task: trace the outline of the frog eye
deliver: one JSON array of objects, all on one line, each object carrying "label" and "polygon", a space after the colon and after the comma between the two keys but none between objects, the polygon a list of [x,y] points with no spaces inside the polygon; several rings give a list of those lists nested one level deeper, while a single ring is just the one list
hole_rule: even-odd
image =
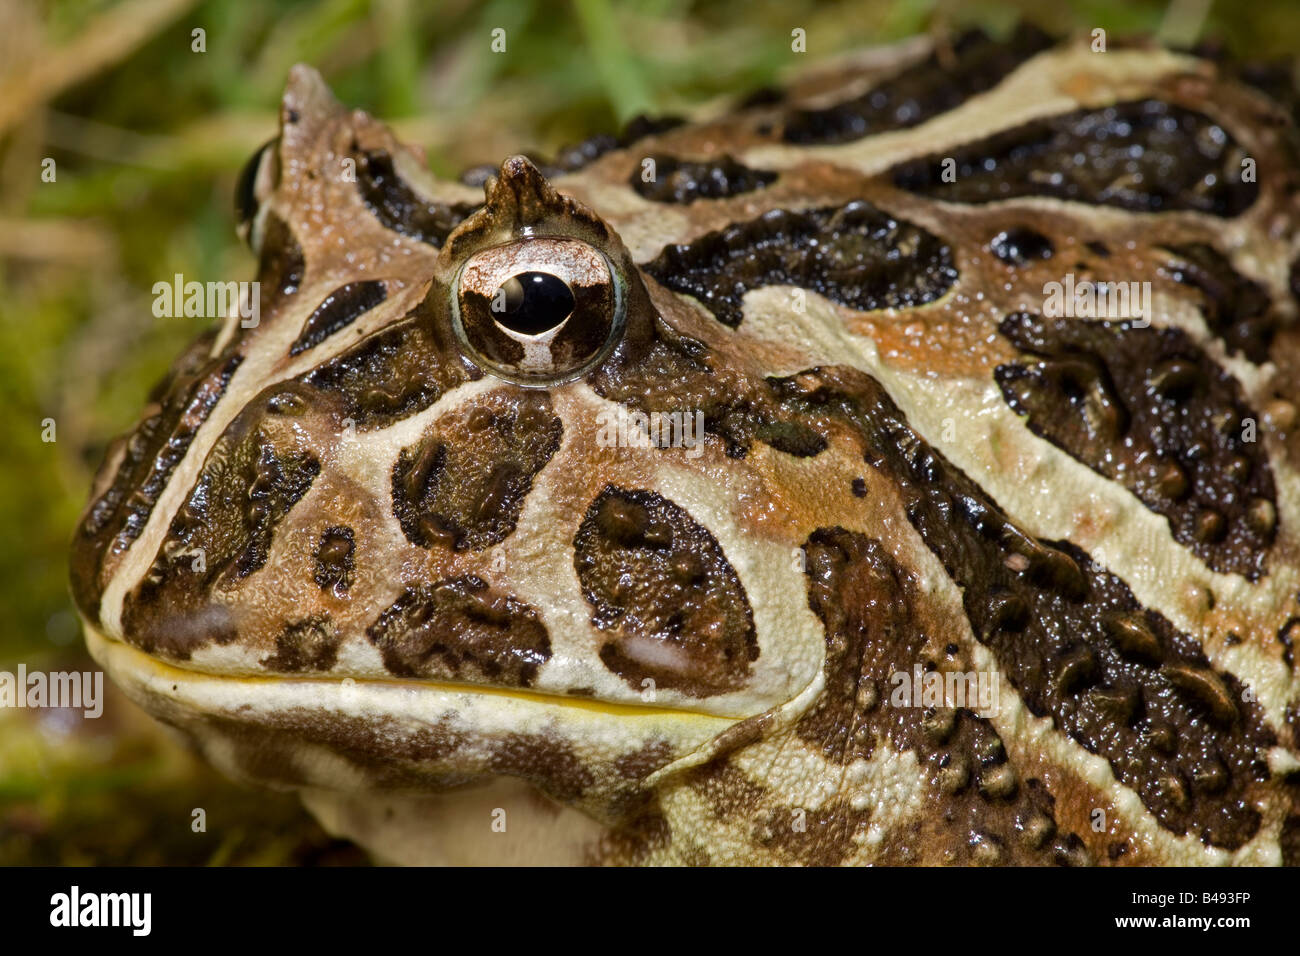
[{"label": "frog eye", "polygon": [[482,250],[467,259],[457,275],[452,292],[453,325],[460,346],[474,363],[502,377],[525,385],[549,385],[575,378],[607,357],[624,329],[624,296],[621,278],[601,251],[577,239],[533,237]]},{"label": "frog eye", "polygon": [[260,253],[261,231],[258,216],[263,204],[274,189],[280,177],[278,145],[278,139],[273,138],[255,151],[245,164],[238,177],[235,193],[235,203],[239,234],[249,245],[255,253]]}]

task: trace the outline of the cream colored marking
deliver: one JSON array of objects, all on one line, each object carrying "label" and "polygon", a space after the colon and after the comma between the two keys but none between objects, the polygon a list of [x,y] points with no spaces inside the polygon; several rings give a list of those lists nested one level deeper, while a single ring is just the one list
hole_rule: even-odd
[{"label": "cream colored marking", "polygon": [[[964,612],[961,589],[947,574],[940,561],[922,544],[914,554],[918,573],[935,583],[927,599],[937,606],[944,606],[963,634],[962,643],[971,655],[971,669],[993,675],[998,682],[998,711],[989,717],[1014,765],[1025,766],[1045,758],[1049,763],[1065,767],[1110,800],[1124,829],[1131,831],[1163,864],[1191,865],[1270,862],[1270,854],[1277,854],[1276,836],[1263,825],[1252,840],[1234,852],[1205,846],[1193,832],[1181,837],[1165,829],[1144,806],[1137,792],[1117,781],[1107,758],[1091,753],[1055,726],[1051,716],[1034,717],[1000,667],[992,650],[975,639]],[[1275,812],[1279,811],[1283,795],[1274,794]],[[1111,808],[1102,808],[1112,817]]]},{"label": "cream colored marking", "polygon": [[[756,543],[736,521],[734,495],[716,469],[730,466],[715,446],[688,468],[683,456],[656,449],[643,450],[647,460],[633,463],[646,474],[634,484],[670,499],[713,535],[738,577],[752,608],[761,651],[745,689],[700,700],[668,688],[657,688],[659,699],[721,713],[752,715],[795,698],[820,671],[825,653],[822,627],[804,603],[782,600],[792,585],[803,591],[802,573],[793,569],[791,550],[775,542]],[[586,435],[585,426],[601,410],[615,411],[619,405],[600,398],[586,383],[576,383],[552,394],[565,423],[563,446],[536,478],[515,531],[502,545],[515,594],[544,610],[546,620],[560,622],[551,628],[553,655],[539,672],[538,685],[560,688],[586,686],[616,699],[635,693],[600,662],[596,652],[605,640],[589,622],[591,609],[583,597],[572,559],[572,539],[585,513],[557,514],[550,504],[555,497],[546,490],[556,481],[565,481],[566,463],[583,458],[579,452],[595,445],[595,429]],[[624,481],[615,462],[607,483]],[[575,672],[574,661],[586,662],[587,667]]]},{"label": "cream colored marking", "polygon": [[[708,729],[707,740],[737,719],[697,710],[561,696],[520,689],[424,680],[376,679],[350,679],[274,674],[233,676],[203,672],[170,664],[107,636],[83,620],[87,642],[92,654],[128,690],[157,692],[163,697],[193,705],[195,713],[226,713],[254,719],[258,713],[279,714],[300,707],[356,715],[386,715],[407,717],[429,726],[440,716],[455,715],[469,727],[477,721],[470,711],[498,712],[493,708],[511,709],[510,718],[491,717],[487,724],[504,732],[542,731],[558,718],[583,723],[611,716],[643,729],[659,725]],[[653,732],[645,733],[645,740],[653,739]]]},{"label": "cream colored marking", "polygon": [[[972,143],[971,130],[981,130],[981,139],[1035,120],[1089,106],[1105,106],[1127,95],[1150,91],[1152,85],[1168,75],[1196,69],[1199,60],[1161,50],[1112,50],[1100,58],[1085,46],[1077,45],[1044,52],[1025,62],[991,90],[973,96],[954,109],[942,113],[916,127],[869,136],[843,144],[805,147],[767,144],[745,151],[738,157],[743,164],[784,170],[815,159],[870,174],[879,173],[902,161],[933,154],[942,156]],[[1065,92],[1071,80],[1082,75],[1092,81],[1095,95],[1085,102]],[[1104,72],[1098,59],[1104,59]],[[1112,77],[1122,78],[1116,85]]]},{"label": "cream colored marking", "polygon": [[[1300,569],[1275,563],[1270,574],[1251,585],[1243,576],[1213,573],[1187,548],[1174,541],[1167,520],[1146,507],[1122,485],[1101,476],[1049,442],[1032,434],[1004,401],[995,382],[919,376],[890,368],[880,361],[874,342],[846,331],[840,307],[809,291],[806,321],[793,327],[782,308],[788,301],[788,287],[766,287],[746,295],[743,335],[796,346],[809,355],[809,364],[850,364],[878,379],[908,418],[910,426],[985,489],[1020,524],[1036,536],[1073,541],[1127,583],[1140,603],[1164,614],[1179,628],[1206,644],[1205,652],[1214,666],[1227,669],[1252,685],[1275,732],[1285,731],[1285,709],[1297,683],[1279,659],[1267,659],[1256,645],[1239,645],[1230,656],[1215,642],[1206,642],[1204,625],[1190,616],[1186,604],[1170,600],[1169,581],[1194,582],[1212,590],[1225,605],[1249,611],[1262,628],[1273,628],[1300,584]],[[1274,457],[1280,531],[1284,536],[1300,525],[1300,482],[1287,462]],[[954,440],[943,441],[945,419],[952,419]],[[773,369],[771,374],[791,374],[799,368]]]},{"label": "cream colored marking", "polygon": [[[328,832],[363,844],[383,863],[410,866],[573,866],[585,864],[588,853],[608,830],[585,813],[554,803],[524,781],[512,778],[491,778],[440,793],[413,794],[367,791],[363,786],[349,792],[309,789],[301,792],[302,801]],[[504,830],[491,829],[495,819],[501,820]]]},{"label": "cream colored marking", "polygon": [[[973,642],[972,650],[976,668],[993,670],[1002,684],[999,692],[1000,708],[992,721],[1014,762],[1017,754],[1029,754],[1066,768],[1110,799],[1111,807],[1100,807],[1111,817],[1114,809],[1125,829],[1133,833],[1144,853],[1152,853],[1163,865],[1277,865],[1280,861],[1280,849],[1273,826],[1262,826],[1252,839],[1235,851],[1206,846],[1193,831],[1181,836],[1164,828],[1143,804],[1137,792],[1117,781],[1106,758],[1089,752],[1065,734],[1055,729],[1051,717],[1035,718],[1000,671],[990,649]],[[1275,805],[1283,796],[1276,792],[1272,796]]]},{"label": "cream colored marking", "polygon": [[[825,689],[825,674],[821,672],[795,697],[775,710],[770,723],[765,729],[765,735],[769,738],[789,729],[817,700]],[[666,765],[647,778],[647,785],[654,786],[680,772],[708,762],[721,754],[726,743],[725,739],[713,738],[694,752],[683,756],[671,763]]]}]

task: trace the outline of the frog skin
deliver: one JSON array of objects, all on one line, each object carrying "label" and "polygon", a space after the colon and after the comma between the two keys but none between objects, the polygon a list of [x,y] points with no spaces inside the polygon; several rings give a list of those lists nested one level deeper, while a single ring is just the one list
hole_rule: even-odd
[{"label": "frog skin", "polygon": [[[310,67],[291,71],[276,138],[252,159],[239,187],[240,224],[259,260],[259,322],[232,317],[185,351],[130,435],[111,446],[74,542],[70,577],[91,652],[125,693],[237,778],[297,791],[326,826],[393,862],[683,864],[1295,864],[1300,861],[1300,548],[1297,140],[1293,104],[1273,74],[1138,42],[1099,53],[1022,28],[1004,42],[978,34],[869,52],[703,122],[640,122],[543,162],[518,156],[447,182],[368,114],[342,108]],[[1050,302],[1067,282],[1150,290],[1149,311],[1089,314]],[[680,440],[636,441],[642,424],[676,413]]]}]

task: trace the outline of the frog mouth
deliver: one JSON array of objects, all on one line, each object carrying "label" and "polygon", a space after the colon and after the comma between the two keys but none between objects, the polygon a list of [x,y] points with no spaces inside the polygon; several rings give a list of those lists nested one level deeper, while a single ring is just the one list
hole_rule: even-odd
[{"label": "frog mouth", "polygon": [[449,695],[466,695],[515,700],[546,706],[563,707],[616,717],[676,716],[681,715],[720,721],[727,724],[746,719],[751,715],[678,707],[668,707],[642,702],[624,702],[523,688],[426,679],[410,680],[376,677],[351,677],[224,673],[187,667],[161,659],[108,636],[83,620],[83,628],[92,657],[116,678],[119,670],[132,672],[137,679],[172,680],[179,694],[182,683],[196,684],[211,681],[255,687],[302,685],[324,696],[329,688],[336,688],[343,699],[352,695],[356,688],[388,688],[398,692],[431,692]]},{"label": "frog mouth", "polygon": [[[646,778],[707,751],[709,743],[746,718],[491,687],[375,679],[225,675],[179,667],[112,638],[86,623],[85,636],[91,655],[132,702],[193,740],[206,757],[229,775],[275,785],[352,789],[387,788],[389,779],[401,779],[408,786],[442,786],[442,781],[496,773],[500,753],[513,748],[525,754],[533,747],[540,768],[565,753],[562,763],[596,776],[616,774],[612,764],[622,755],[658,750],[665,759]],[[533,778],[526,755],[516,775]]]}]

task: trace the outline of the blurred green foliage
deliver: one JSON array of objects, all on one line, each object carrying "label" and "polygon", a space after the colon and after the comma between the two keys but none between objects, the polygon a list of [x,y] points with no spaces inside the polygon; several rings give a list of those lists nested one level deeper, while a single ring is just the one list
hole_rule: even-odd
[{"label": "blurred green foliage", "polygon": [[[1004,33],[1022,16],[1060,33],[1103,27],[1115,35],[1157,31],[1169,16],[1175,29],[1196,30],[1200,0],[940,3],[933,0],[859,0],[855,2],[666,0],[542,2],[538,0],[457,0],[173,1],[174,15],[145,29],[140,0],[4,0],[0,16],[0,97],[33,103],[0,138],[0,392],[5,447],[0,472],[0,667],[86,666],[66,588],[67,543],[108,437],[131,426],[150,386],[197,328],[193,320],[153,318],[150,287],[177,272],[196,278],[251,278],[255,263],[234,237],[230,196],[245,156],[273,134],[279,91],[290,65],[303,60],[320,68],[340,99],[394,122],[403,137],[427,147],[433,170],[444,175],[521,150],[552,152],[560,145],[617,126],[638,112],[680,112],[712,97],[756,89],[820,58],[922,32],[978,25]],[[98,750],[84,775],[57,756],[59,738],[27,726],[31,747],[0,748],[0,804],[49,821],[65,813],[72,830],[108,811],[85,794],[125,790],[157,777],[149,748],[134,757]],[[1221,1],[1212,7],[1202,29],[1244,57],[1276,57],[1300,49],[1300,17],[1294,0]],[[123,44],[111,61],[49,97],[31,89],[50,65],[78,65],[78,40]],[[0,818],[0,863],[22,858],[59,859],[15,838],[13,813]],[[807,30],[807,55],[790,52],[791,28]],[[140,859],[100,848],[84,852],[89,859]],[[491,32],[506,29],[507,52],[491,52]],[[57,181],[41,182],[41,160],[55,160]],[[42,442],[42,422],[55,421],[57,442]],[[205,30],[206,51],[192,51],[194,29]],[[254,853],[221,857],[262,861]],[[17,717],[1,714],[10,733]]]}]

